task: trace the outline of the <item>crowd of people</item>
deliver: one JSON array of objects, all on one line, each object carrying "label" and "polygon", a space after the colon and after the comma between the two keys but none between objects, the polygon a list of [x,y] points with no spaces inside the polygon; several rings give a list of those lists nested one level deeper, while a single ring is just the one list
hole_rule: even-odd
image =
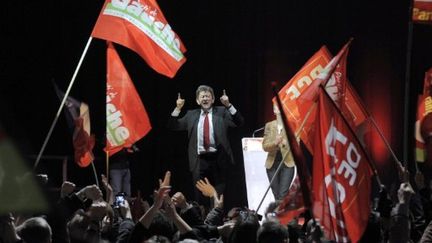
[{"label": "crowd of people", "polygon": [[[31,242],[40,243],[85,242],[89,243],[104,242],[217,242],[254,242],[265,243],[294,242],[333,242],[327,239],[319,222],[311,217],[308,211],[294,218],[287,224],[281,224],[277,214],[282,209],[278,207],[280,201],[275,201],[268,206],[264,215],[260,215],[246,207],[224,208],[224,195],[220,194],[206,177],[196,183],[197,190],[211,202],[208,208],[192,200],[188,200],[182,192],[173,192],[170,180],[171,172],[167,171],[163,179],[159,179],[159,186],[154,192],[149,203],[140,197],[116,197],[106,177],[102,175],[101,179],[102,189],[92,184],[78,190],[73,182],[65,181],[62,185],[60,195],[57,201],[52,204],[51,211],[43,215],[33,214],[20,214],[12,212],[0,217],[0,242],[5,243]],[[392,198],[386,189],[382,188],[378,197],[373,200],[371,212],[363,212],[370,214],[368,225],[360,242],[431,242],[432,238],[431,207],[431,187],[422,187],[415,191],[409,182],[400,183],[396,200]]]},{"label": "crowd of people", "polygon": [[[128,164],[122,167],[113,167],[112,170],[126,170],[126,187],[120,185],[122,180],[120,174],[111,173],[111,183],[106,176],[101,175],[101,187],[92,184],[79,189],[71,181],[64,181],[61,187],[60,195],[51,202],[50,212],[32,213],[9,212],[0,216],[0,243],[16,243],[21,242],[32,243],[88,243],[111,242],[115,243],[174,242],[280,243],[285,242],[335,242],[328,238],[323,227],[318,219],[313,217],[311,208],[290,219],[289,223],[281,223],[281,212],[286,212],[282,202],[287,194],[293,177],[294,163],[293,158],[289,156],[289,146],[282,135],[284,128],[278,125],[278,113],[275,109],[277,119],[266,124],[263,148],[269,152],[266,165],[269,181],[274,183],[272,190],[276,200],[270,204],[262,216],[245,205],[229,208],[224,204],[225,174],[226,164],[234,162],[227,132],[228,128],[240,126],[244,121],[240,113],[230,102],[224,90],[220,100],[223,106],[213,106],[215,99],[213,88],[201,84],[196,91],[196,101],[200,108],[188,111],[184,116],[180,117],[181,110],[185,102],[179,93],[175,108],[171,115],[168,127],[173,130],[188,130],[188,140],[189,168],[193,176],[195,192],[193,198],[186,198],[184,193],[171,191],[171,172],[167,171],[152,195],[142,195],[131,196],[129,183],[130,173]],[[361,213],[369,214],[369,221],[360,242],[432,242],[432,183],[425,183],[421,180],[409,179],[409,173],[401,166],[400,171],[400,183],[389,189],[382,187],[378,195],[371,199],[371,211]],[[42,187],[48,186],[45,181],[39,181]],[[278,165],[282,165],[283,170],[277,171]],[[149,197],[150,201],[142,200]]]}]

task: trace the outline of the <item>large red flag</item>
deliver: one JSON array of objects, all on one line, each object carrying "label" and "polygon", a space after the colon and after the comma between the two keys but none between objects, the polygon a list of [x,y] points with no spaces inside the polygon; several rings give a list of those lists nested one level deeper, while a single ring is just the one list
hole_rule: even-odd
[{"label": "large red flag", "polygon": [[181,66],[186,60],[183,54],[186,50],[183,44],[178,36],[171,28],[155,0],[106,0],[92,33],[93,37],[100,38],[120,44],[135,51],[157,72],[172,78]]},{"label": "large red flag", "polygon": [[[322,46],[303,66],[281,89],[278,93],[282,103],[283,109],[291,126],[294,131],[298,131],[300,128],[305,117],[300,114],[296,101],[300,95],[304,92],[323,69],[331,59],[331,55],[328,51],[326,47]],[[310,140],[308,136],[309,127],[305,126],[301,131],[300,135],[302,140],[306,145],[311,152],[312,148]],[[275,98],[273,101],[275,102]]]},{"label": "large red flag", "polygon": [[344,119],[323,89],[320,89],[316,121],[315,140],[316,140],[313,164],[313,192],[314,196],[313,211],[314,217],[320,220],[320,223],[324,228],[325,233],[328,238],[337,242],[357,242],[361,237],[367,225],[370,208],[370,192],[372,171],[368,163],[369,162],[363,149],[348,124]]},{"label": "large red flag", "polygon": [[313,154],[313,129],[315,117],[315,110],[313,107],[313,102],[316,98],[317,88],[321,83],[327,83],[326,88],[335,100],[338,100],[342,111],[353,127],[356,127],[363,123],[368,116],[363,104],[361,100],[349,82],[346,76],[346,61],[350,40],[332,60],[331,55],[326,47],[322,47],[319,51],[314,54],[294,77],[280,90],[279,95],[281,98],[284,110],[290,123],[295,131],[300,132],[301,139],[311,153]]},{"label": "large red flag", "polygon": [[107,145],[105,149],[111,155],[119,151],[123,148],[131,147],[134,143],[146,135],[151,129],[150,121],[144,106],[120,58],[114,48],[113,44],[109,42],[107,50],[107,92],[106,101],[107,123],[106,127],[107,139]]}]

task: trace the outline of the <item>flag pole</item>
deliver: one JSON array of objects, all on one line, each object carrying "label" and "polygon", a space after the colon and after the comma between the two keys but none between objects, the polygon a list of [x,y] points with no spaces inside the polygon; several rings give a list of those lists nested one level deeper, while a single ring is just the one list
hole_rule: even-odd
[{"label": "flag pole", "polygon": [[90,45],[93,38],[90,36],[84,49],[77,66],[72,77],[68,87],[65,93],[62,101],[55,117],[52,123],[44,142],[34,164],[33,169],[36,169],[38,165],[48,142],[51,136],[58,119],[70,92],[82,63],[84,59]]},{"label": "flag pole", "polygon": [[95,166],[93,162],[93,160],[91,163],[95,179],[97,187],[99,187],[99,183],[96,170]]},{"label": "flag pole", "polygon": [[[396,165],[401,168],[404,167],[400,160],[397,157],[394,152],[389,143],[383,134],[381,130],[373,117],[369,114],[368,114],[369,118],[370,121],[375,128],[378,133],[388,149],[392,156],[396,162]],[[370,112],[366,112],[368,113]]]},{"label": "flag pole", "polygon": [[[285,153],[281,161],[281,162],[278,166],[264,194],[256,210],[258,212],[262,205],[271,187],[283,164],[283,162],[288,155],[292,153],[290,149],[287,153]],[[312,109],[312,108],[316,107],[316,102],[315,105],[312,105],[305,117],[305,118],[297,131],[295,135],[296,140],[299,138],[301,131],[306,123],[311,113]],[[295,179],[294,177],[293,180]]]},{"label": "flag pole", "polygon": [[302,194],[305,207],[312,213],[311,206],[312,208],[312,202],[310,196],[310,192],[307,180],[308,175],[304,157],[304,156],[298,144],[294,134],[289,125],[284,111],[282,105],[281,100],[278,93],[276,89],[276,84],[274,81],[272,84],[272,89],[277,102],[278,107],[281,112],[281,117],[283,122],[282,125],[289,143],[291,151],[292,151],[295,163],[298,168],[299,174],[299,179],[301,187]]},{"label": "flag pole", "polygon": [[409,161],[408,155],[409,147],[408,136],[409,138],[409,107],[410,85],[410,77],[412,49],[413,35],[413,23],[412,19],[413,5],[413,0],[410,0],[409,7],[409,11],[408,15],[409,17],[408,22],[406,54],[406,67],[405,71],[404,94],[404,108],[403,141],[403,162],[406,167],[407,165],[407,161]]}]

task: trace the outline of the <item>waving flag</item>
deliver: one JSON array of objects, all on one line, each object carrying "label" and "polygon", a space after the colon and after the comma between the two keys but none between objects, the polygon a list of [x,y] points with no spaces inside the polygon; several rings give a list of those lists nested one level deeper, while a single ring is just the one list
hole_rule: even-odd
[{"label": "waving flag", "polygon": [[432,76],[432,67],[425,73],[423,94],[418,96],[417,113],[415,125],[415,134],[416,144],[415,153],[416,161],[422,163],[426,161],[425,150],[425,142],[421,134],[420,129],[422,122],[426,115],[432,112],[432,98],[431,94]]},{"label": "waving flag", "polygon": [[[286,115],[289,122],[294,130],[295,131],[299,130],[303,121],[306,118],[300,114],[296,101],[300,95],[304,92],[324,68],[331,59],[331,56],[326,47],[321,47],[303,66],[282,88],[278,93],[282,103],[283,109]],[[300,135],[302,140],[306,145],[311,152],[312,148],[311,142],[308,136],[309,127],[305,126],[301,131]]]},{"label": "waving flag", "polygon": [[[92,151],[95,144],[95,140],[94,135],[91,135],[90,128],[90,117],[89,108],[87,104],[83,102],[79,101],[72,97],[68,96],[65,103],[66,109],[64,110],[68,124],[71,130],[73,130],[73,138],[74,154],[75,162],[81,167],[87,167],[94,160],[94,156]],[[57,95],[62,100],[65,94],[54,84]]]},{"label": "waving flag", "polygon": [[351,39],[332,60],[331,55],[325,46],[323,47],[311,57],[301,69],[279,92],[282,102],[284,111],[290,123],[295,131],[300,132],[300,136],[303,142],[313,155],[313,131],[315,116],[315,111],[313,103],[317,96],[318,86],[322,83],[327,83],[326,89],[331,95],[334,100],[338,100],[341,109],[353,128],[363,123],[368,116],[363,104],[354,89],[348,81],[346,75],[346,62],[348,50]]},{"label": "waving flag", "polygon": [[365,153],[348,124],[344,119],[324,90],[320,88],[319,93],[319,100],[316,119],[315,146],[314,150],[313,171],[313,192],[314,196],[313,211],[314,216],[319,219],[327,237],[331,240],[338,242],[358,242],[364,231],[368,222],[370,207],[369,208],[370,199],[371,181],[372,171]]},{"label": "waving flag", "polygon": [[171,28],[155,0],[106,0],[92,33],[92,36],[98,38],[114,42],[131,49],[140,55],[148,64],[152,68],[157,72],[172,78],[181,66],[186,60],[183,54],[186,50],[183,44],[178,36]]},{"label": "waving flag", "polygon": [[151,129],[150,121],[144,106],[120,58],[114,48],[113,44],[109,42],[107,50],[107,85],[106,108],[106,112],[107,118],[106,123],[107,145],[105,149],[111,155],[119,151],[123,148],[129,148],[137,141],[146,135]]}]

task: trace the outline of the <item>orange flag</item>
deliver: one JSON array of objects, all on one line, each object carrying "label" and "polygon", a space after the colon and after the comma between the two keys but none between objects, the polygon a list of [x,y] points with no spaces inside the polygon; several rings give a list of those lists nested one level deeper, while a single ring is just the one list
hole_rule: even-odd
[{"label": "orange flag", "polygon": [[298,72],[279,92],[285,113],[291,126],[296,132],[300,132],[301,139],[311,153],[313,153],[313,139],[311,129],[313,129],[315,117],[315,109],[312,108],[313,101],[316,97],[318,86],[322,83],[327,83],[326,89],[331,94],[332,98],[339,101],[338,103],[344,114],[352,126],[358,126],[368,117],[367,113],[362,102],[349,82],[346,77],[346,61],[348,49],[350,43],[349,41],[333,59],[331,55],[325,46],[315,53]]},{"label": "orange flag", "polygon": [[[309,86],[324,68],[331,59],[331,55],[328,51],[326,47],[322,46],[303,66],[282,88],[278,93],[283,107],[283,110],[287,117],[289,123],[294,131],[298,131],[305,117],[301,115],[296,102],[298,98]],[[310,151],[312,151],[311,141],[308,136],[309,127],[305,126],[301,131],[300,135],[302,140]],[[274,98],[272,102],[276,102]]]},{"label": "orange flag", "polygon": [[324,90],[325,89],[319,88],[319,99],[316,120],[315,141],[313,167],[313,214],[320,222],[328,239],[338,242],[358,242],[367,226],[370,208],[370,196],[372,171],[369,164],[369,161],[361,145],[347,122],[343,117]]},{"label": "orange flag", "polygon": [[114,48],[113,44],[109,42],[107,52],[107,88],[106,105],[107,119],[106,123],[107,145],[105,149],[111,155],[119,151],[123,148],[129,148],[137,141],[146,135],[151,129],[150,121],[144,106],[120,58]]},{"label": "orange flag", "polygon": [[183,44],[178,36],[171,28],[155,0],[106,0],[92,33],[93,37],[103,39],[117,43],[131,49],[136,52],[157,72],[172,78],[181,66],[186,60],[183,54],[186,50]]}]

